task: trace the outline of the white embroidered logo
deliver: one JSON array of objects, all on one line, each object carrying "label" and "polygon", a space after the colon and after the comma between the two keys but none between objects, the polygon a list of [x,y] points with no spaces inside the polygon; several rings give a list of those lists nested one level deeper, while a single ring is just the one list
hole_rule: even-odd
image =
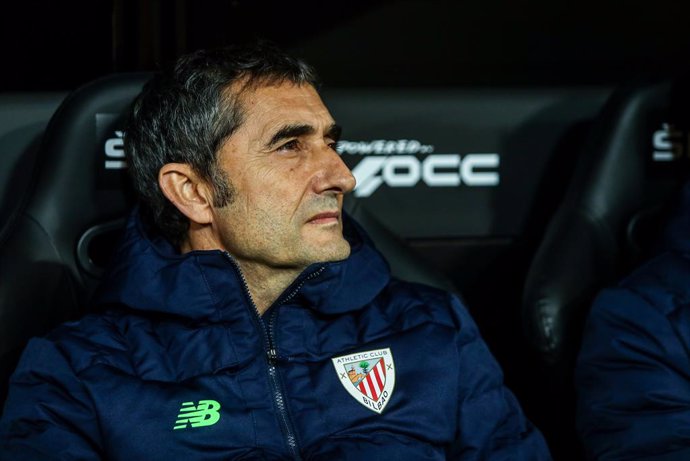
[{"label": "white embroidered logo", "polygon": [[390,348],[386,348],[355,353],[348,355],[332,358],[333,364],[343,386],[354,399],[367,408],[379,414],[384,410],[391,398],[395,384],[395,366]]}]

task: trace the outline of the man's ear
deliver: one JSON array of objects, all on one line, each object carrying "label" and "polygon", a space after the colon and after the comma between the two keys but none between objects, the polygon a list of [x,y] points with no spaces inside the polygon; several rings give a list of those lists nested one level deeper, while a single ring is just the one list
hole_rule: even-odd
[{"label": "man's ear", "polygon": [[167,163],[159,170],[158,183],[163,193],[178,209],[182,213],[192,221],[201,224],[207,224],[212,222],[212,193],[207,183],[200,178],[188,164],[180,163]]}]

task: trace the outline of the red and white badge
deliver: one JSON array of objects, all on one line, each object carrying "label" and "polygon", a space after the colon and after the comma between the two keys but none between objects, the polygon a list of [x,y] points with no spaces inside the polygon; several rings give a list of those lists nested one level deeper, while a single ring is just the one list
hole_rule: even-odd
[{"label": "red and white badge", "polygon": [[352,397],[367,408],[379,414],[384,410],[391,398],[395,384],[395,366],[390,348],[386,348],[355,353],[348,355],[332,358],[333,364],[343,386]]}]

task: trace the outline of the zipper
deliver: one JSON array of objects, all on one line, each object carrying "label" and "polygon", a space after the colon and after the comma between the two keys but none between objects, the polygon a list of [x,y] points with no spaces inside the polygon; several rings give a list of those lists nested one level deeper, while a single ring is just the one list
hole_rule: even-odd
[{"label": "zipper", "polygon": [[297,444],[296,436],[288,415],[282,388],[279,381],[276,363],[277,363],[277,355],[275,349],[270,349],[267,354],[268,358],[268,372],[272,387],[274,401],[277,406],[289,450],[295,460],[301,460]]},{"label": "zipper", "polygon": [[[226,257],[233,265],[238,273],[244,289],[246,297],[253,309],[258,326],[264,338],[264,342],[268,366],[268,373],[270,380],[272,395],[280,416],[281,421],[288,448],[294,459],[301,460],[294,429],[289,419],[283,390],[279,380],[277,368],[278,357],[274,342],[274,326],[277,315],[277,309],[273,309],[268,328],[262,318],[255,303],[252,298],[244,275],[239,265],[231,255],[227,252],[223,252]],[[280,302],[275,304],[276,307],[287,302],[295,296],[306,282],[319,275],[326,268],[322,265],[320,268],[304,278],[294,290],[288,295],[283,298]]]},{"label": "zipper", "polygon": [[274,305],[269,320],[267,338],[269,346],[268,352],[269,374],[274,386],[274,398],[278,407],[286,433],[287,443],[295,459],[301,459],[297,447],[297,441],[287,411],[281,386],[279,380],[277,369],[278,354],[275,345],[275,330],[274,326],[278,315],[278,311],[277,307],[287,302],[293,298],[307,281],[312,279],[319,275],[325,269],[324,265],[317,270],[305,277],[295,288],[291,293],[284,297]]},{"label": "zipper", "polygon": [[[275,305],[276,307],[286,303],[296,296],[299,291],[306,282],[318,276],[325,270],[326,266],[322,266],[302,279],[302,280],[290,293],[279,300]],[[277,316],[277,309],[274,309],[269,320],[268,329],[268,341],[272,351],[276,354],[274,358],[277,358],[277,351],[273,348],[274,331],[275,331],[274,327]]]},{"label": "zipper", "polygon": [[264,323],[258,310],[251,296],[247,282],[241,269],[235,259],[227,251],[223,251],[224,256],[228,259],[235,269],[241,281],[247,300],[252,307],[255,315],[255,319],[258,324],[258,328],[261,332],[264,339],[265,351],[271,351],[273,348]]}]

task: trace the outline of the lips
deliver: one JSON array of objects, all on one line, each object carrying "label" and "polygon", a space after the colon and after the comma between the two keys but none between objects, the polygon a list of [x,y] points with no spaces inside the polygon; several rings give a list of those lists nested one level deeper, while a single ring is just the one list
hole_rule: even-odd
[{"label": "lips", "polygon": [[310,223],[319,224],[325,223],[338,222],[340,216],[340,212],[336,211],[332,211],[330,212],[323,212],[313,216],[306,222]]}]

